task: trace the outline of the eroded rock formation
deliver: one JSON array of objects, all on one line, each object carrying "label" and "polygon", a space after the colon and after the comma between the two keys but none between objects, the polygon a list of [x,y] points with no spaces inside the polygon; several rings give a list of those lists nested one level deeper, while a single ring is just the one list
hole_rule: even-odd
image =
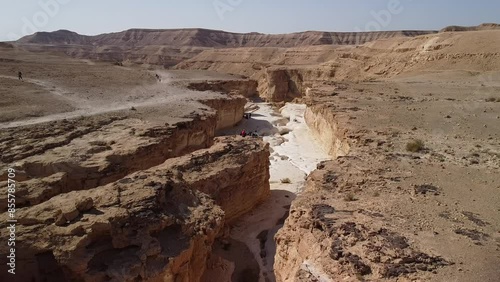
[{"label": "eroded rock formation", "polygon": [[325,150],[334,158],[348,155],[350,148],[350,141],[347,136],[349,132],[344,128],[342,128],[341,121],[337,120],[335,114],[330,107],[322,105],[318,105],[316,106],[308,107],[305,114],[305,120],[311,131],[321,143]]},{"label": "eroded rock formation", "polygon": [[[284,226],[275,237],[277,248],[275,260],[275,270],[277,281],[312,281],[316,280],[331,281],[339,280],[348,281],[359,281],[367,277],[374,279],[392,279],[422,271],[432,272],[439,268],[449,265],[448,261],[442,257],[423,252],[411,244],[409,239],[397,231],[385,228],[382,219],[385,215],[365,211],[361,209],[354,211],[342,201],[357,201],[352,191],[357,191],[359,185],[376,185],[377,181],[364,180],[365,172],[359,170],[358,164],[367,156],[363,144],[359,144],[361,136],[357,130],[349,131],[344,127],[347,121],[345,114],[335,115],[335,107],[327,105],[319,105],[307,108],[305,118],[312,131],[336,160],[322,163],[308,178],[305,191],[292,203],[290,214]],[[344,199],[336,199],[336,193],[344,195]],[[355,144],[355,150],[351,152],[351,144]]]},{"label": "eroded rock formation", "polygon": [[[45,202],[18,210],[17,248],[21,251],[17,254],[18,281],[28,281],[32,279],[39,281],[102,281],[106,280],[125,281],[198,281],[203,273],[212,243],[225,224],[249,210],[269,196],[268,145],[254,139],[232,138],[217,139],[214,146],[177,159],[171,159],[158,166],[131,174],[120,180],[107,185],[84,191],[75,191],[55,196]],[[6,236],[6,227],[2,223],[2,236]],[[2,279],[7,279],[7,271],[2,271]],[[2,216],[2,222],[7,221],[5,212]]]}]

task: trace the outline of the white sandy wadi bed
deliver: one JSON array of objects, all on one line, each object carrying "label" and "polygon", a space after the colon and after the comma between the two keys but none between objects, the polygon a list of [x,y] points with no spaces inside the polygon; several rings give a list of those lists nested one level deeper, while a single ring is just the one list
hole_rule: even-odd
[{"label": "white sandy wadi bed", "polygon": [[[304,120],[305,105],[288,103],[277,112],[270,104],[264,103],[247,104],[247,112],[252,112],[252,117],[244,120],[238,127],[228,130],[223,134],[239,134],[244,128],[248,134],[255,131],[270,145],[271,152],[270,161],[270,179],[272,194],[270,199],[241,220],[232,230],[231,237],[246,244],[253,253],[261,268],[261,281],[269,280],[274,281],[273,269],[275,249],[274,236],[281,227],[283,219],[288,213],[289,206],[296,196],[304,188],[306,176],[312,172],[321,161],[330,159],[329,155],[323,150],[317,140],[313,138]],[[261,249],[261,243],[257,237],[268,229],[265,249]],[[291,183],[281,183],[285,179],[289,179]]]}]

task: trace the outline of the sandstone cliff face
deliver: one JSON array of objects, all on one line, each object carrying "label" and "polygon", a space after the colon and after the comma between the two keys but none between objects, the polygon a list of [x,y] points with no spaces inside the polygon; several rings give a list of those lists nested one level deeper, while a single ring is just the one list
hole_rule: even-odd
[{"label": "sandstone cliff face", "polygon": [[213,109],[216,109],[216,126],[215,130],[216,132],[220,130],[232,127],[242,120],[244,113],[244,108],[247,102],[246,98],[240,97],[236,97],[229,100],[223,99],[219,99],[202,101],[203,104],[205,104]]},{"label": "sandstone cliff face", "polygon": [[289,102],[296,98],[302,97],[306,93],[303,84],[303,77],[300,71],[289,69],[270,69],[265,71],[264,77],[260,80],[259,91],[260,97],[267,101],[274,102]]},{"label": "sandstone cliff face", "polygon": [[174,160],[171,162],[178,170],[183,172],[182,177],[185,184],[194,189],[210,195],[225,213],[226,222],[230,223],[252,209],[270,196],[269,175],[269,145],[262,142],[256,142],[238,137],[233,142],[231,137],[216,138],[215,146],[207,151],[198,151]]},{"label": "sandstone cliff face", "polygon": [[[138,119],[117,116],[111,117],[96,117],[83,124],[79,119],[53,123],[50,127],[39,125],[24,130],[10,129],[5,132],[9,139],[3,143],[6,147],[17,148],[2,156],[3,164],[11,163],[18,172],[18,207],[33,205],[43,202],[59,194],[77,190],[89,189],[116,181],[133,172],[146,169],[159,164],[170,158],[180,156],[193,151],[211,146],[217,130],[234,125],[242,119],[246,100],[240,97],[223,99],[215,99],[203,101],[212,108],[204,113],[193,115],[174,125],[158,125]],[[6,209],[6,191],[0,191],[1,212]],[[20,139],[24,142],[22,146],[14,146]],[[0,180],[5,180],[7,175],[0,175]],[[23,136],[31,136],[32,139],[23,139]]]},{"label": "sandstone cliff face", "polygon": [[316,88],[337,81],[364,81],[384,79],[432,71],[439,72],[446,70],[482,72],[489,71],[497,71],[500,64],[500,54],[493,46],[500,45],[498,29],[472,32],[448,32],[418,36],[413,38],[399,37],[368,42],[361,46],[305,46],[290,48],[239,48],[206,50],[194,57],[174,66],[178,69],[200,69],[244,75],[259,81],[259,95],[269,101],[289,101],[304,95],[307,88]]},{"label": "sandstone cliff face", "polygon": [[[204,271],[207,257],[213,242],[226,222],[232,220],[251,209],[269,196],[268,145],[254,139],[232,138],[216,139],[215,145],[209,149],[198,151],[189,156],[171,159],[160,165],[147,170],[134,173],[114,183],[84,191],[76,191],[55,196],[44,202],[18,211],[19,223],[17,237],[19,281],[126,281],[199,281]],[[3,257],[1,279],[7,279]],[[7,236],[5,226],[2,222],[2,236]],[[4,223],[7,214],[1,216]],[[6,251],[3,245],[2,254]]]},{"label": "sandstone cliff face", "polygon": [[344,128],[342,128],[340,121],[338,119],[328,106],[319,105],[311,107],[308,107],[305,114],[305,120],[311,131],[321,143],[326,151],[334,158],[348,155],[351,146],[349,143],[350,141],[347,136],[349,132]]}]

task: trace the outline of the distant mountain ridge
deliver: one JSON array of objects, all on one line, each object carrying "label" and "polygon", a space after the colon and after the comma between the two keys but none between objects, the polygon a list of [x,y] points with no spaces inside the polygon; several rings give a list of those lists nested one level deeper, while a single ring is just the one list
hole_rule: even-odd
[{"label": "distant mountain ridge", "polygon": [[[38,32],[32,35],[26,36],[12,43],[16,46],[28,51],[37,52],[51,52],[65,54],[73,58],[112,62],[118,62],[134,64],[159,65],[169,69],[180,63],[191,59],[208,50],[219,50],[235,48],[306,48],[318,46],[355,46],[383,39],[385,41],[392,38],[412,38],[424,35],[435,34],[439,31],[413,31],[353,32],[333,32],[309,31],[286,34],[236,33],[215,30],[195,28],[187,29],[132,29],[120,32],[103,34],[93,36],[83,35],[67,30],[61,30],[53,32]],[[441,31],[459,31],[493,29],[498,28],[497,24],[485,24],[477,27],[448,27]],[[244,58],[232,58],[238,61],[244,60]]]},{"label": "distant mountain ridge", "polygon": [[19,39],[16,43],[21,44],[62,45],[120,46],[141,46],[158,45],[184,47],[182,46],[217,48],[256,47],[281,47],[285,48],[320,45],[358,45],[380,39],[396,37],[413,37],[421,35],[436,33],[438,31],[392,31],[370,32],[332,32],[310,31],[286,34],[237,33],[197,28],[195,29],[132,29],[115,33],[102,34],[94,36],[81,35],[75,32],[64,30],[52,32],[39,32]]}]

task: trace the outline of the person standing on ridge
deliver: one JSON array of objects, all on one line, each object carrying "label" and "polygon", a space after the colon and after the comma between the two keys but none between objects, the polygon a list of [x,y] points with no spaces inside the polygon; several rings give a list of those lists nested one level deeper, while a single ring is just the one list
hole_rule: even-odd
[{"label": "person standing on ridge", "polygon": [[20,70],[18,73],[18,79],[22,81],[24,81],[22,76],[22,72]]}]

